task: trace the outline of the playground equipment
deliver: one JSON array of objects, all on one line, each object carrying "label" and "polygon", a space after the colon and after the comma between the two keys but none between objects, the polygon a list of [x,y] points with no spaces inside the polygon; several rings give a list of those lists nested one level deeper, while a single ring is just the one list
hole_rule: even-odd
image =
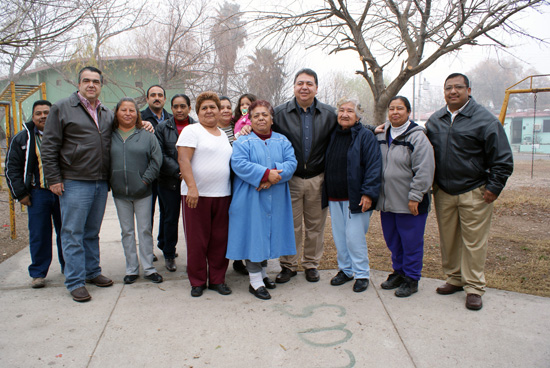
[{"label": "playground equipment", "polygon": [[[0,93],[0,108],[4,108],[5,114],[5,120],[6,146],[8,150],[12,138],[18,131],[22,129],[23,119],[22,103],[36,92],[41,92],[41,99],[46,99],[46,86],[44,82],[38,85],[23,85],[10,82],[8,86]],[[10,193],[9,198],[10,220],[10,233],[11,239],[16,239],[16,229],[14,205],[14,201]],[[0,157],[2,164],[6,161],[4,157]],[[2,170],[1,176],[4,176],[4,170]]]}]

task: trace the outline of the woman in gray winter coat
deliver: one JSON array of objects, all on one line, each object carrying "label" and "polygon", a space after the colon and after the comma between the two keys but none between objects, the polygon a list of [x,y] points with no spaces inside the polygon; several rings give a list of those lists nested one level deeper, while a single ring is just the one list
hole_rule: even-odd
[{"label": "woman in gray winter coat", "polygon": [[397,96],[391,99],[388,108],[388,121],[384,127],[384,134],[377,135],[381,150],[383,167],[382,172],[382,182],[377,209],[380,210],[382,229],[386,243],[392,254],[392,263],[394,271],[380,286],[384,289],[397,289],[395,295],[399,297],[407,297],[418,291],[418,281],[421,276],[423,259],[424,231],[430,204],[430,191],[433,181],[435,166],[433,149],[425,133],[425,129],[409,119],[411,109],[409,101],[405,97]]},{"label": "woman in gray winter coat", "polygon": [[126,259],[126,275],[124,279],[124,284],[133,284],[139,276],[139,263],[136,247],[134,216],[137,222],[137,231],[139,239],[139,256],[144,272],[144,277],[154,283],[159,283],[163,281],[162,276],[158,274],[153,264],[153,246],[151,217],[152,195],[152,189],[151,185],[158,175],[162,161],[162,153],[157,139],[153,134],[142,129],[142,122],[136,102],[131,98],[125,97],[120,100],[115,109],[110,155],[110,183],[121,228],[122,242]]}]

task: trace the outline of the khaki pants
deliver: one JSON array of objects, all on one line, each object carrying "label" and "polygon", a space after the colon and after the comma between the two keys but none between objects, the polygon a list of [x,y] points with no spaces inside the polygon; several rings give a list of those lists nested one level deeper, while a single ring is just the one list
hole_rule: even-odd
[{"label": "khaki pants", "polygon": [[[292,203],[296,248],[296,255],[280,257],[280,265],[293,271],[297,270],[299,257],[302,254],[301,262],[303,269],[318,268],[323,252],[324,231],[328,207],[322,210],[322,187],[324,179],[324,173],[312,178],[305,179],[295,176],[289,181],[289,186]],[[302,250],[302,229],[305,229],[305,238],[303,244],[303,253]]]},{"label": "khaki pants", "polygon": [[447,283],[457,286],[463,286],[466,292],[483,295],[485,291],[486,282],[484,272],[490,227],[493,209],[493,204],[486,204],[483,198],[485,186],[477,188],[469,192],[458,195],[450,195],[434,185],[434,202],[439,229],[440,237],[443,270],[447,276]]}]

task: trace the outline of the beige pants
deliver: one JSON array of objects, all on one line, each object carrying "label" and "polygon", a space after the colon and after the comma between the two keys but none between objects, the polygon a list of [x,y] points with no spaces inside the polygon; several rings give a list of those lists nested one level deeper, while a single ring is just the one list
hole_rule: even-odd
[{"label": "beige pants", "polygon": [[463,286],[466,292],[483,295],[485,291],[486,284],[484,270],[487,252],[489,234],[493,209],[493,204],[486,204],[483,198],[485,186],[480,187],[468,192],[458,195],[450,195],[434,185],[434,202],[439,229],[443,271],[447,276],[447,283],[457,286]]},{"label": "beige pants", "polygon": [[[324,231],[328,207],[322,210],[322,187],[324,179],[324,173],[313,178],[305,179],[295,176],[289,181],[289,186],[292,202],[293,215],[296,247],[296,255],[280,257],[280,265],[293,271],[297,270],[299,257],[302,254],[301,262],[303,269],[318,268],[323,252]],[[303,228],[305,231],[305,238],[303,244],[303,253],[302,250],[302,237]]]}]

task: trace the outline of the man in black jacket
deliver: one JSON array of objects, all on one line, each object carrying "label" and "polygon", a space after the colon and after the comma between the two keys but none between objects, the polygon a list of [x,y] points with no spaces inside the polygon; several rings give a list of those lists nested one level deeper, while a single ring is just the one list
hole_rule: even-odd
[{"label": "man in black jacket", "polygon": [[5,164],[5,175],[12,197],[27,207],[28,213],[29,245],[31,256],[31,264],[28,269],[32,279],[31,288],[41,288],[45,286],[45,281],[52,259],[52,220],[56,231],[58,256],[62,271],[64,267],[64,262],[62,252],[60,231],[61,227],[61,218],[58,196],[50,191],[44,175],[41,157],[41,142],[47,116],[50,110],[51,104],[48,100],[38,100],[33,105],[32,120],[24,125],[24,129],[17,134],[11,142]]},{"label": "man in black jacket", "polygon": [[446,283],[436,289],[437,293],[447,295],[464,290],[466,294],[466,308],[473,310],[482,309],[482,298],[486,284],[484,271],[493,206],[493,202],[497,199],[513,170],[513,157],[509,142],[502,126],[496,116],[480,105],[471,96],[471,90],[468,78],[464,74],[454,73],[447,77],[444,87],[445,98],[447,105],[432,115],[426,124],[427,134],[434,148],[435,162],[434,204],[439,228],[443,270],[447,276]]},{"label": "man in black jacket", "polygon": [[[148,107],[141,111],[141,115],[142,121],[149,121],[156,130],[158,124],[169,119],[173,116],[163,108],[166,101],[166,93],[164,88],[159,85],[153,85],[148,88],[146,95],[146,100],[148,104]],[[154,216],[158,193],[158,182],[156,179],[152,184],[152,201],[151,220],[151,224],[154,224]],[[157,257],[153,253],[153,261],[158,261]],[[159,223],[159,234],[162,225]]]},{"label": "man in black jacket", "polygon": [[296,270],[302,249],[302,223],[304,223],[305,235],[301,264],[305,271],[306,279],[310,282],[317,282],[320,278],[317,269],[323,253],[324,230],[327,212],[327,208],[322,209],[322,186],[324,178],[325,160],[325,154],[331,135],[337,124],[337,116],[333,107],[319,102],[315,97],[317,93],[318,81],[316,73],[310,69],[302,69],[296,73],[294,83],[294,92],[295,98],[275,108],[273,130],[286,136],[292,143],[298,163],[297,169],[289,184],[292,202],[297,255],[280,257],[281,271],[276,278],[276,282],[284,283],[297,274]]}]

